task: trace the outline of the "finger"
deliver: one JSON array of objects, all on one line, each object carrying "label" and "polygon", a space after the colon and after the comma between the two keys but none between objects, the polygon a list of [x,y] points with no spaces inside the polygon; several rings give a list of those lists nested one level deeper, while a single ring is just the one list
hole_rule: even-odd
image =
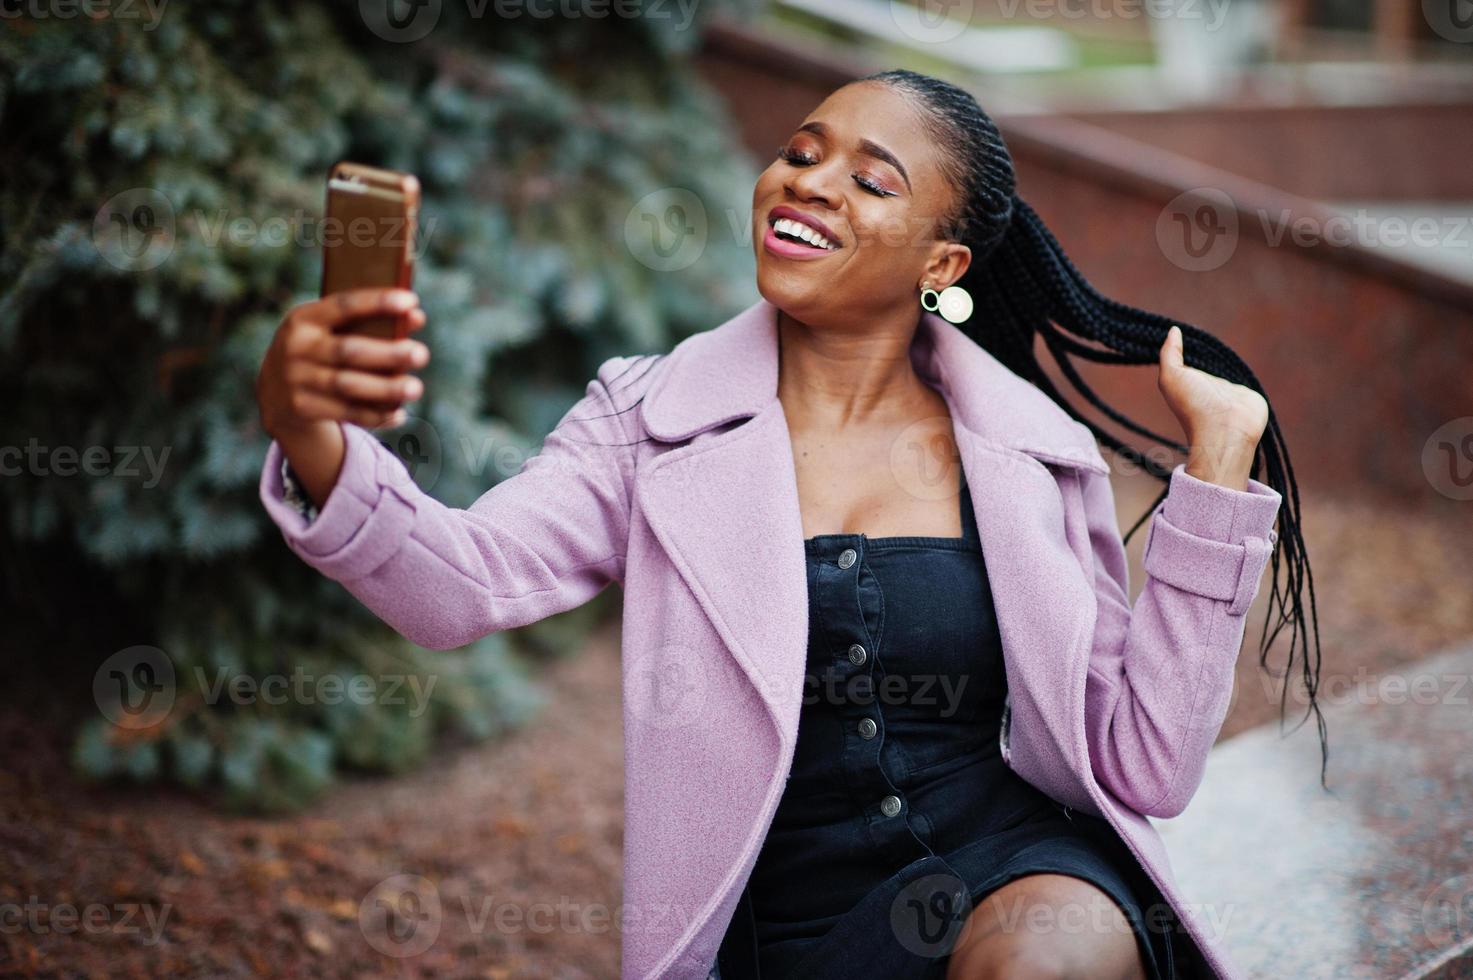
[{"label": "finger", "polygon": [[348,421],[366,428],[375,428],[402,425],[407,419],[407,412],[401,408],[379,408],[356,404],[337,398],[305,389],[299,389],[292,397],[293,408],[297,415],[303,419],[318,420]]},{"label": "finger", "polygon": [[1169,329],[1167,336],[1160,350],[1160,367],[1163,373],[1183,366],[1182,339],[1182,333],[1178,325],[1173,324]]},{"label": "finger", "polygon": [[335,334],[324,332],[314,332],[295,354],[298,358],[323,365],[367,371],[398,374],[423,367],[429,361],[429,348],[420,341],[409,339],[396,340],[357,334]]},{"label": "finger", "polygon": [[288,369],[288,379],[317,393],[344,400],[370,403],[377,406],[397,407],[407,401],[414,401],[423,395],[423,384],[418,378],[408,374],[386,375],[379,373],[336,368],[306,361],[298,361]]},{"label": "finger", "polygon": [[405,424],[408,418],[407,412],[401,408],[390,411],[386,413],[370,409],[365,409],[354,407],[351,411],[348,420],[364,428],[396,428]]},{"label": "finger", "polygon": [[297,312],[302,319],[328,329],[332,329],[354,320],[374,315],[397,315],[406,313],[418,307],[418,295],[407,289],[371,287],[337,292],[302,305]]},{"label": "finger", "polygon": [[423,327],[427,321],[427,316],[423,309],[417,307],[409,311],[408,318],[409,328],[411,332],[419,329]]}]

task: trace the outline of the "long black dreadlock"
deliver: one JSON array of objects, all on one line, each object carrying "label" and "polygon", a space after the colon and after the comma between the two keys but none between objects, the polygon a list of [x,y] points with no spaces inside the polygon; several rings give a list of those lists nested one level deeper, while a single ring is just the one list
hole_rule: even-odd
[{"label": "long black dreadlock", "polygon": [[[1190,448],[1149,430],[1106,404],[1084,381],[1068,357],[1119,365],[1156,365],[1169,328],[1176,323],[1183,332],[1184,363],[1267,395],[1249,367],[1219,339],[1190,323],[1134,308],[1102,296],[1080,273],[1033,209],[1016,194],[1015,169],[999,128],[969,92],[949,82],[909,70],[893,68],[854,80],[888,84],[912,100],[941,151],[943,175],[957,192],[957,205],[939,223],[938,234],[970,247],[973,260],[958,283],[972,295],[977,312],[964,327],[970,337],[1018,375],[1032,382],[1092,431],[1103,444],[1167,484],[1172,470],[1129,446],[1082,415],[1056,388],[1036,358],[1034,338],[1040,336],[1062,373],[1082,396],[1114,422],[1183,454]],[[1320,668],[1319,639],[1312,577],[1299,523],[1299,496],[1286,445],[1270,401],[1269,423],[1256,453],[1253,471],[1267,470],[1261,481],[1281,493],[1280,530],[1271,558],[1271,594],[1260,642],[1259,665],[1271,676],[1285,678],[1279,706],[1283,717],[1299,636],[1305,637],[1302,671],[1309,709],[1316,717],[1322,756],[1320,780],[1324,787],[1328,758],[1327,729],[1316,698]],[[1277,675],[1267,663],[1267,650],[1287,623],[1292,628],[1286,673]],[[662,358],[658,355],[636,358],[623,373],[635,376],[617,387],[627,388]],[[1311,662],[1302,598],[1307,587],[1316,650]],[[1166,496],[1165,488],[1123,537],[1127,543]],[[1281,593],[1278,579],[1282,557],[1288,579]],[[1271,634],[1267,631],[1276,605],[1280,611]],[[611,415],[623,414],[639,404],[642,397]],[[614,390],[599,382],[612,405]],[[985,331],[972,327],[985,321]]]},{"label": "long black dreadlock", "polygon": [[[939,234],[970,247],[973,261],[958,283],[972,295],[978,313],[964,327],[985,322],[986,330],[967,329],[968,335],[1016,373],[1036,385],[1093,432],[1102,443],[1167,484],[1172,470],[1130,447],[1082,415],[1055,387],[1036,357],[1034,338],[1040,336],[1061,372],[1089,403],[1125,428],[1185,454],[1189,448],[1139,425],[1105,403],[1084,381],[1068,357],[1119,365],[1155,365],[1171,324],[1181,326],[1185,363],[1267,395],[1249,367],[1219,339],[1189,323],[1131,307],[1104,297],[1079,272],[1034,210],[1017,195],[1014,164],[998,127],[969,92],[949,82],[909,70],[893,68],[857,79],[887,84],[912,100],[941,152],[943,174],[957,193],[957,206],[941,222]],[[1282,720],[1299,636],[1304,635],[1303,678],[1311,712],[1316,716],[1322,754],[1321,783],[1324,787],[1328,755],[1326,724],[1316,699],[1320,660],[1312,578],[1299,523],[1300,502],[1287,447],[1270,402],[1269,422],[1255,458],[1254,471],[1266,469],[1265,483],[1283,495],[1279,535],[1272,553],[1270,603],[1260,642],[1259,665],[1272,676],[1285,677],[1280,700]],[[1267,664],[1267,650],[1287,622],[1293,627],[1286,671],[1278,676]],[[1316,649],[1311,663],[1301,593],[1307,586]],[[1124,537],[1127,542],[1166,495],[1165,489]],[[1287,567],[1286,591],[1281,594],[1278,583],[1281,554]],[[1279,613],[1272,635],[1267,632],[1277,602]]]}]

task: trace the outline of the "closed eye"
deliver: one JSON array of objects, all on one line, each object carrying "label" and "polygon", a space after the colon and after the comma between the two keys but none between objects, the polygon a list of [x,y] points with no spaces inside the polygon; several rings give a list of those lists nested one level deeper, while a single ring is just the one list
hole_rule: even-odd
[{"label": "closed eye", "polygon": [[871,181],[860,174],[855,174],[854,180],[867,190],[876,195],[883,197],[894,196],[895,192],[890,191]]},{"label": "closed eye", "polygon": [[[790,150],[785,146],[779,148],[776,156],[794,166],[810,166],[817,162],[811,155],[795,150]],[[895,196],[896,192],[888,190],[861,174],[854,174],[853,178],[859,185],[872,194],[882,197]]]}]

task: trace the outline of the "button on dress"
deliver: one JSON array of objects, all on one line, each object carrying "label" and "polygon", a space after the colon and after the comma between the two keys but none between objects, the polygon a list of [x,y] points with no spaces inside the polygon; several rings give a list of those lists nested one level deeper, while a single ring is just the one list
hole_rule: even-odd
[{"label": "button on dress", "polygon": [[[1012,771],[1000,757],[999,732],[1007,686],[1002,647],[969,492],[962,483],[962,537],[901,536],[872,538],[860,533],[820,534],[805,541],[809,611],[807,667],[796,749],[787,785],[710,975],[725,980],[843,977],[940,978],[967,916],[990,892],[1025,873],[1052,872],[1084,878],[1106,891],[1129,916],[1150,978],[1170,978],[1182,952],[1171,950],[1171,909],[1107,822],[1060,805]],[[1150,906],[1153,928],[1146,929],[1143,908]],[[1084,923],[1099,913],[1084,909]]]}]

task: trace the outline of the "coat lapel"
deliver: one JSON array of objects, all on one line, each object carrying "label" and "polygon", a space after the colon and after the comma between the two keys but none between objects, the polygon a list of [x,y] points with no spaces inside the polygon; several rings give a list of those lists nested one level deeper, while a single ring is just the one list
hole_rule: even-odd
[{"label": "coat lapel", "polygon": [[1009,706],[1004,723],[1028,728],[1031,746],[1053,743],[1057,759],[1069,760],[1065,767],[1038,771],[1024,763],[1019,773],[1054,798],[1078,807],[1088,798],[1085,787],[1060,781],[1066,774],[1089,770],[1082,735],[1085,671],[1077,668],[1075,657],[1088,655],[1088,638],[1097,615],[1092,582],[1086,575],[1078,552],[1088,548],[1087,534],[1081,526],[1071,541],[1059,485],[1039,458],[998,445],[957,425],[957,446],[968,481],[1003,648]]},{"label": "coat lapel", "polygon": [[653,532],[745,674],[759,693],[786,745],[796,734],[807,639],[806,577],[802,528],[788,430],[780,402],[775,400],[744,425],[709,442],[689,445],[658,458],[640,482],[641,504]]},{"label": "coat lapel", "polygon": [[[763,299],[726,323],[679,344],[640,406],[646,428],[657,440],[680,441],[708,433],[653,459],[637,479],[636,494],[657,539],[763,701],[789,753],[797,733],[807,641],[807,596],[802,524],[789,433],[777,389],[777,309]],[[1011,689],[1059,682],[1074,675],[1062,662],[1093,618],[1092,589],[1068,535],[1060,490],[1044,463],[1108,472],[1088,429],[948,322],[926,312],[911,352],[917,369],[947,399],[974,508],[1001,631]],[[1051,732],[1066,757],[1074,757],[1074,732]],[[1052,718],[1074,718],[1083,708],[1071,703],[1069,712],[1049,712]],[[1050,696],[1082,699],[1083,691],[1054,692]],[[721,431],[709,431],[741,418],[749,421]]]}]

